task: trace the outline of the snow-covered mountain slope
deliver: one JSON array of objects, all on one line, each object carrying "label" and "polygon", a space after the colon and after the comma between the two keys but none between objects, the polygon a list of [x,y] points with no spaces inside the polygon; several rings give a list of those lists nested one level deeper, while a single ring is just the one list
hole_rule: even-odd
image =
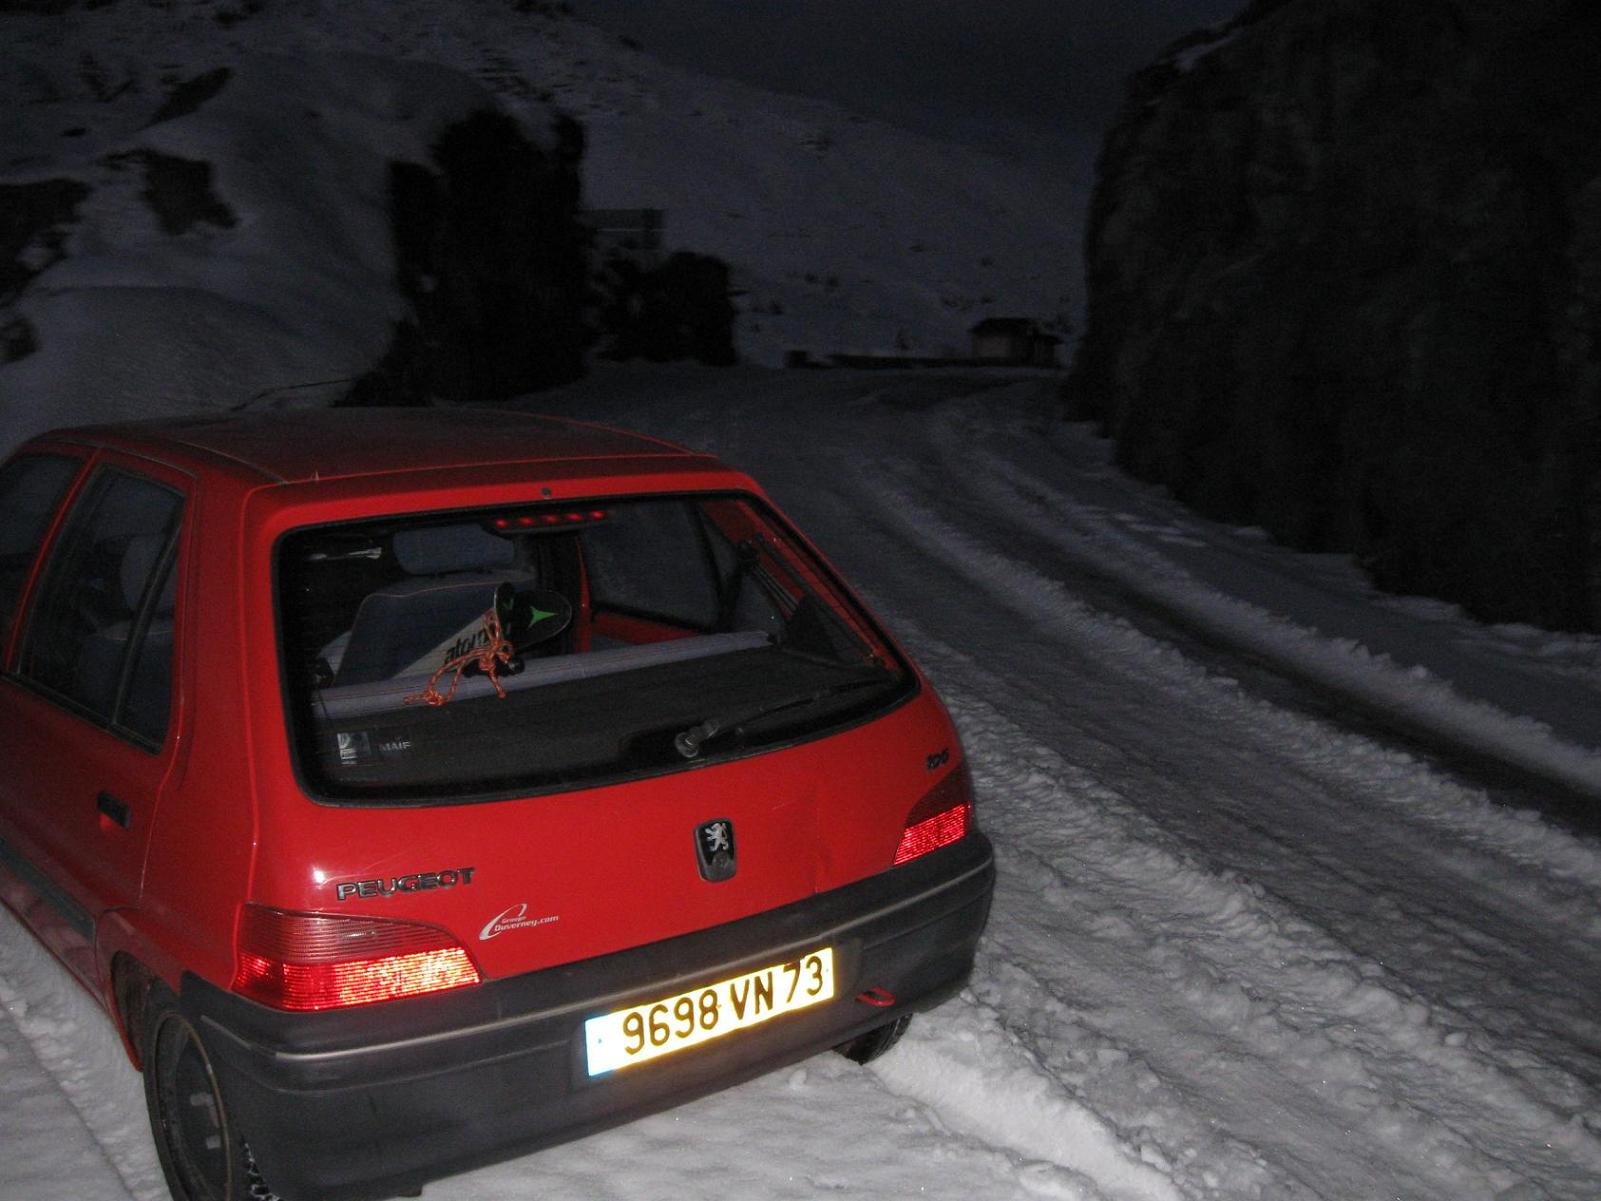
[{"label": "snow-covered mountain slope", "polygon": [[[429,1201],[800,1199],[827,1194],[952,1201],[1054,1198],[1091,1201],[1596,1201],[1601,1187],[1601,843],[1500,803],[1435,756],[1367,735],[1269,695],[1253,677],[1294,631],[1315,692],[1337,697],[1360,675],[1369,693],[1403,708],[1427,696],[1468,742],[1495,728],[1535,760],[1593,756],[1599,640],[1480,626],[1444,609],[1364,595],[1351,564],[1283,551],[1256,534],[1211,524],[1110,468],[1105,443],[1057,420],[1051,378],[924,374],[610,369],[530,405],[619,422],[711,450],[755,473],[857,584],[933,677],[961,729],[1001,872],[991,922],[969,990],[913,1024],[901,1046],[865,1072],[832,1055],[575,1144],[427,1186]],[[10,916],[0,912],[0,1055],[6,1055],[0,1133],[23,1151],[0,1159],[0,1197],[162,1198],[133,1074],[104,1018]],[[1138,605],[1179,603],[1227,624],[1227,653],[1146,632]],[[33,1176],[78,1182],[79,1193],[4,1191],[25,1160]],[[34,1096],[65,1131],[59,1138],[22,1120]],[[1535,681],[1545,721],[1520,713]]]},{"label": "snow-covered mountain slope", "polygon": [[[25,114],[28,140],[3,183],[67,180],[84,188],[73,215],[56,225],[60,259],[26,248],[42,269],[8,309],[37,349],[0,367],[0,447],[51,425],[242,405],[262,390],[359,374],[380,356],[403,309],[396,287],[387,204],[387,162],[392,158],[426,159],[429,142],[446,124],[486,102],[486,92],[460,72],[425,64],[326,54],[304,56],[244,55],[217,75],[208,56],[133,57],[103,47],[47,72],[36,41],[12,47],[35,69],[6,100],[7,109]],[[165,96],[204,84],[208,76],[219,88],[192,111],[160,117]],[[107,101],[77,99],[89,63]],[[51,103],[36,98],[51,92],[69,97]]]},{"label": "snow-covered mountain slope", "polygon": [[1066,177],[858,119],[834,107],[672,69],[585,24],[495,0],[271,3],[112,4],[51,15],[0,16],[0,101],[17,120],[0,148],[0,186],[63,180],[86,184],[87,196],[14,249],[18,273],[39,272],[0,314],[0,450],[36,429],[80,419],[238,404],[266,390],[353,375],[377,360],[403,304],[394,281],[383,166],[391,157],[422,161],[443,123],[492,97],[538,133],[549,127],[553,105],[581,120],[588,134],[584,189],[588,206],[664,208],[666,247],[719,255],[733,266],[740,354],[751,361],[778,362],[786,350],[967,353],[969,326],[986,314],[1068,321],[1077,287],[1078,199]]}]

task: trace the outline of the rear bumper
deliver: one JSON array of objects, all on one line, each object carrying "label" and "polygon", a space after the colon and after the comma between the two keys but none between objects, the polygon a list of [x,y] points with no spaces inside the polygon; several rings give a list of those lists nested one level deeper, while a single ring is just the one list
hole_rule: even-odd
[{"label": "rear bumper", "polygon": [[[202,1033],[223,1090],[269,1185],[288,1201],[365,1201],[417,1188],[425,1182],[630,1120],[799,1060],[906,1013],[932,1007],[958,990],[969,974],[995,882],[991,848],[982,833],[953,846],[865,881],[741,921],[598,958],[430,997],[331,1013],[287,1014],[267,1009],[192,978],[186,979],[181,1004]],[[584,1020],[796,957],[825,944],[836,949],[835,999],[646,1063],[592,1079],[585,1069]],[[855,999],[869,987],[886,990],[897,999],[891,1008],[874,1007]]]}]

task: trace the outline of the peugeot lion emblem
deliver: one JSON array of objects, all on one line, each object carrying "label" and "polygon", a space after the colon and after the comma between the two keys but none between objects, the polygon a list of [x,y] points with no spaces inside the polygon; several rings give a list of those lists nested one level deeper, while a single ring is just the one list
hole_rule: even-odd
[{"label": "peugeot lion emblem", "polygon": [[733,826],[729,819],[715,819],[701,824],[696,830],[696,849],[699,868],[702,877],[709,882],[720,882],[731,878],[736,872],[736,864]]}]

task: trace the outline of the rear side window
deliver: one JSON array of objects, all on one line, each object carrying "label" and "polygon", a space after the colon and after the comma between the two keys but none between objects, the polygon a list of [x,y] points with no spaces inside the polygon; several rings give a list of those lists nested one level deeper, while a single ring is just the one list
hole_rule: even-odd
[{"label": "rear side window", "polygon": [[170,704],[175,586],[172,559],[182,511],[182,497],[172,489],[138,476],[107,468],[98,474],[71,512],[33,604],[19,670],[26,679],[97,720],[155,745],[164,738]]},{"label": "rear side window", "polygon": [[685,625],[710,628],[718,617],[717,583],[705,560],[708,550],[693,509],[687,504],[658,504],[633,508],[628,519],[594,526],[586,539],[586,560],[596,603],[616,610],[654,616]]},{"label": "rear side window", "polygon": [[676,495],[417,515],[291,531],[278,544],[276,573],[290,724],[302,777],[321,798],[382,803],[483,797],[655,774],[804,739],[868,717],[909,696],[914,678],[875,627],[797,538],[753,497]]},{"label": "rear side window", "polygon": [[59,502],[79,469],[80,460],[62,455],[29,454],[15,458],[0,468],[0,644],[4,643],[13,625],[15,608],[33,560]]}]

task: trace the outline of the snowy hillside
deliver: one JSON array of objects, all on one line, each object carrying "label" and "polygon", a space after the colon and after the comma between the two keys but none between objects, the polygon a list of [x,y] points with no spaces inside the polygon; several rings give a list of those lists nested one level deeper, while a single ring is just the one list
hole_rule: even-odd
[{"label": "snowy hillside", "polygon": [[[0,444],[56,424],[239,405],[264,389],[358,374],[382,353],[401,307],[395,288],[385,190],[389,157],[425,158],[430,137],[485,98],[468,78],[436,67],[324,56],[298,59],[252,54],[196,112],[148,123],[162,101],[149,66],[104,66],[115,100],[23,105],[33,139],[23,169],[11,171],[8,183],[66,179],[84,186],[83,199],[67,222],[58,262],[40,255],[41,270],[12,308],[38,349],[0,368]],[[295,96],[295,137],[284,137],[283,96]],[[48,160],[39,144],[46,131],[69,149]],[[198,78],[187,65],[163,69],[185,82]],[[51,85],[29,76],[36,92]]]},{"label": "snowy hillside", "polygon": [[387,159],[423,161],[442,124],[492,97],[542,135],[556,107],[579,118],[586,130],[585,201],[590,206],[664,208],[667,248],[715,254],[731,263],[740,311],[737,345],[747,361],[777,363],[786,350],[967,353],[969,326],[987,314],[1067,321],[1077,297],[1079,206],[1067,179],[869,122],[827,105],[686,74],[572,19],[520,11],[501,0],[355,5],[303,2],[94,6],[59,16],[1,16],[0,103],[20,120],[0,149],[0,187],[63,181],[55,218],[25,230],[8,278],[26,283],[9,301],[0,286],[0,447],[40,428],[86,416],[230,406],[282,387],[351,376],[377,359],[403,306],[394,282],[385,201]]}]

